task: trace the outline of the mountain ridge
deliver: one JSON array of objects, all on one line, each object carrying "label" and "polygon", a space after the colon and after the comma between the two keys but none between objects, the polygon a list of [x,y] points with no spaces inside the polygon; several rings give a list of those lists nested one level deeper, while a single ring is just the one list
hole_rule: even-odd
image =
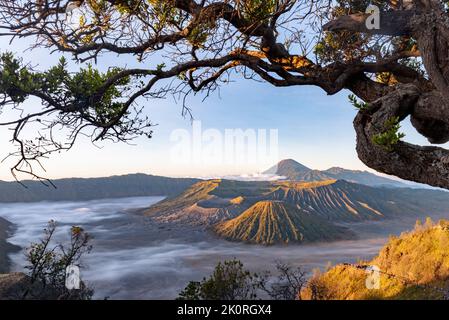
[{"label": "mountain ridge", "polygon": [[[372,187],[343,180],[334,180],[307,182],[289,181],[238,181],[218,179],[202,181],[195,184],[176,197],[167,198],[145,210],[143,214],[157,222],[186,224],[194,226],[199,226],[217,232],[216,225],[238,218],[254,205],[262,201],[275,201],[281,203],[289,210],[301,212],[301,216],[310,216],[317,220],[332,224],[341,223],[399,218],[420,217],[430,212],[439,213],[447,213],[449,205],[449,194],[442,191],[421,189]],[[228,239],[262,243],[269,242],[269,237],[244,238],[243,234],[250,229],[244,225],[228,232],[218,229],[218,234]],[[267,222],[266,228],[273,224],[272,220],[258,219]],[[278,237],[280,241],[292,239],[290,236]],[[311,223],[308,227],[313,229]]]},{"label": "mountain ridge", "polygon": [[311,169],[292,159],[280,160],[280,162],[262,173],[267,174],[272,174],[285,177],[286,180],[301,181],[334,180],[345,180],[370,186],[411,187],[405,184],[405,183],[376,175],[367,171],[345,169],[338,167],[334,167],[324,170],[317,170]]},{"label": "mountain ridge", "polygon": [[35,180],[25,181],[21,182],[27,187],[21,185],[16,182],[10,182],[0,181],[0,203],[23,202],[50,201],[91,200],[105,198],[118,198],[140,196],[171,196],[176,195],[200,180],[192,178],[172,178],[143,174],[130,174],[124,175],[96,178],[68,178],[51,180],[58,188],[48,187]]}]

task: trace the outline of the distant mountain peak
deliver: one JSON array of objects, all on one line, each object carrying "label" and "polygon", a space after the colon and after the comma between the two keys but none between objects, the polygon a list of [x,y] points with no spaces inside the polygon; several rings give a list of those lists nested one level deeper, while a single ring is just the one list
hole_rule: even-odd
[{"label": "distant mountain peak", "polygon": [[285,177],[285,179],[295,181],[314,181],[337,180],[345,180],[356,183],[372,186],[406,187],[406,185],[398,181],[376,175],[367,171],[353,170],[337,167],[333,167],[323,171],[311,169],[292,159],[287,159],[281,161],[276,165],[263,173],[267,174],[271,174]]},{"label": "distant mountain peak", "polygon": [[286,159],[280,161],[274,166],[263,173],[268,174],[275,174],[288,177],[289,175],[293,173],[300,172],[304,173],[312,171],[313,170],[292,159]]},{"label": "distant mountain peak", "polygon": [[309,171],[313,170],[304,165],[292,159],[286,159],[284,160],[280,160],[282,161],[278,162],[277,166],[281,168],[291,168],[289,167],[300,169],[305,171]]}]

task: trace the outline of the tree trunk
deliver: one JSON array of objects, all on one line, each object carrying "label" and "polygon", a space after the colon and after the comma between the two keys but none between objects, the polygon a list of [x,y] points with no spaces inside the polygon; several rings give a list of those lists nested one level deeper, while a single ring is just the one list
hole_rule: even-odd
[{"label": "tree trunk", "polygon": [[440,144],[449,142],[449,20],[440,0],[413,0],[413,6],[409,6],[407,10],[393,11],[381,14],[381,28],[376,30],[367,30],[365,22],[368,16],[359,14],[341,17],[325,25],[325,30],[332,31],[346,30],[374,34],[402,36],[407,35],[416,40],[428,76],[433,86],[422,86],[416,81],[410,84],[400,84],[396,86],[395,90],[374,101],[370,101],[368,108],[359,112],[354,121],[354,125],[357,136],[357,152],[360,159],[368,166],[381,172],[397,176],[404,179],[449,189],[449,150],[437,147],[423,147],[400,141],[389,148],[375,144],[373,139],[389,129],[384,125],[396,117],[401,121],[409,116],[414,127],[433,144]]}]

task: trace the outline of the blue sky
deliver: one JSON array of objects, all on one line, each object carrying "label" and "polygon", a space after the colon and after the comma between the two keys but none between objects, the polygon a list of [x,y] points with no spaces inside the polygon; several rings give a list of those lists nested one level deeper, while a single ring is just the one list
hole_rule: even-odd
[{"label": "blue sky", "polygon": [[[312,168],[321,169],[337,166],[353,169],[368,170],[357,157],[355,150],[355,135],[352,124],[356,111],[347,98],[348,92],[342,92],[333,96],[327,96],[320,88],[304,87],[276,88],[268,84],[247,80],[238,80],[221,88],[220,93],[216,93],[203,102],[201,97],[192,97],[187,101],[196,120],[201,120],[203,128],[214,128],[220,130],[239,128],[246,129],[279,129],[279,159],[292,158]],[[170,158],[170,151],[173,146],[169,135],[177,128],[191,129],[190,118],[183,118],[181,114],[182,107],[171,98],[164,100],[140,101],[145,107],[145,112],[156,125],[153,139],[138,138],[131,145],[108,143],[101,143],[97,146],[93,146],[88,139],[83,139],[69,152],[55,155],[44,162],[47,177],[53,178],[70,177],[93,177],[140,172],[168,176],[218,176],[262,172],[268,164],[229,165],[211,166],[173,163]],[[22,55],[25,61],[43,69],[56,63],[60,54],[51,54],[43,49],[23,53],[27,43],[16,42],[10,46],[4,39],[0,39],[2,51],[8,50]],[[103,69],[115,65],[133,65],[135,60],[108,56],[99,60],[97,67]],[[2,158],[13,148],[10,143],[11,133],[5,128],[0,128],[0,154]],[[402,126],[408,141],[422,144],[426,142],[407,123]],[[11,160],[0,163],[0,180],[11,180],[10,168]],[[25,109],[38,107],[37,101],[30,101],[25,104]],[[0,116],[0,122],[9,117],[7,113]]]}]

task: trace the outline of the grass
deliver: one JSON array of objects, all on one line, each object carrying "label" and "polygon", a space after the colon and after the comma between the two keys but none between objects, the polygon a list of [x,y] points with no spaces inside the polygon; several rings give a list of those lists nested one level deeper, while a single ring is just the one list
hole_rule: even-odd
[{"label": "grass", "polygon": [[[399,299],[403,300],[426,299],[443,299],[445,291],[449,292],[449,221],[443,220],[434,224],[429,218],[424,224],[418,222],[411,232],[404,233],[398,237],[391,237],[388,242],[380,251],[377,257],[370,261],[357,263],[360,268],[350,265],[338,265],[323,273],[317,271],[312,280],[308,290],[314,286],[321,288],[322,299],[343,300],[378,299]],[[365,283],[368,274],[363,266],[377,266],[381,269],[380,280],[380,289],[369,290]]]}]

